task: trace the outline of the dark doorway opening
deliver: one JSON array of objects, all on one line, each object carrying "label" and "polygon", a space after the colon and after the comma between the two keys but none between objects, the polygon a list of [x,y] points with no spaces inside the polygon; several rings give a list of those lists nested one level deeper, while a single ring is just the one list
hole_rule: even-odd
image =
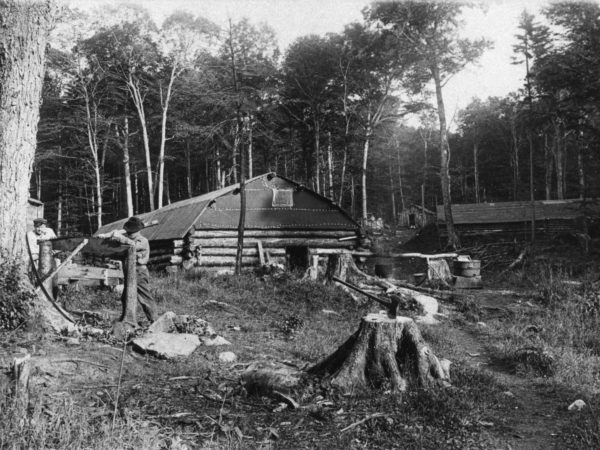
[{"label": "dark doorway opening", "polygon": [[289,270],[299,270],[304,271],[309,268],[310,262],[310,257],[309,248],[304,246],[291,246],[286,248],[286,255],[288,262]]}]

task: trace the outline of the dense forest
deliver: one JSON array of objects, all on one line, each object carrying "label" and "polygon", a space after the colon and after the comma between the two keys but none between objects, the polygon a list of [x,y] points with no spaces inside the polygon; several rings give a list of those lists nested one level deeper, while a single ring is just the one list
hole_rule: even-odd
[{"label": "dense forest", "polygon": [[[523,88],[502,98],[477,99],[457,114],[453,123],[446,123],[443,99],[444,82],[484,53],[491,43],[460,38],[462,6],[458,3],[376,3],[365,8],[363,22],[348,24],[342,33],[301,36],[282,53],[270,26],[245,19],[220,27],[205,18],[178,10],[157,25],[142,6],[124,5],[91,12],[63,10],[48,48],[38,140],[30,193],[45,203],[46,215],[59,234],[91,233],[103,224],[223,187],[272,170],[302,183],[343,206],[358,219],[374,214],[392,224],[401,210],[415,204],[432,209],[451,193],[453,203],[519,200],[567,198],[599,196],[600,158],[596,151],[600,137],[600,56],[600,6],[590,3],[554,3],[541,11],[538,18],[523,11],[514,41],[514,62],[523,68]],[[407,126],[407,117],[419,117],[419,127]],[[445,176],[450,188],[443,192]]]}]

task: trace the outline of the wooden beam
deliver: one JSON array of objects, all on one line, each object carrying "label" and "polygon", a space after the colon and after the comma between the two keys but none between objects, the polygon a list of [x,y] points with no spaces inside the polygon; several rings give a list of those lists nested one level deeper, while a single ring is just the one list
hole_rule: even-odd
[{"label": "wooden beam", "polygon": [[[276,238],[299,237],[332,238],[342,238],[346,237],[351,238],[358,237],[357,232],[350,230],[293,230],[271,229],[263,230],[245,230],[244,237],[269,237]],[[199,238],[216,238],[237,237],[237,230],[195,230],[190,237]]]},{"label": "wooden beam", "polygon": [[[43,282],[50,280],[65,266],[70,262],[75,255],[81,251],[84,246],[88,244],[88,239],[84,239],[73,251],[56,269],[45,277],[44,276]],[[40,293],[41,289],[40,287],[36,288],[36,293]]]},{"label": "wooden beam", "polygon": [[257,247],[259,260],[261,266],[265,265],[265,258],[264,258],[262,242],[259,240],[255,243],[257,243]]},{"label": "wooden beam", "polygon": [[[261,238],[263,248],[278,248],[294,246],[307,247],[338,248],[349,248],[354,247],[354,242],[350,241],[341,242],[336,239],[291,238]],[[203,247],[234,247],[237,243],[237,239],[233,238],[194,238],[193,245],[199,245]],[[256,240],[252,239],[248,239],[243,242],[246,247],[256,247]]]}]

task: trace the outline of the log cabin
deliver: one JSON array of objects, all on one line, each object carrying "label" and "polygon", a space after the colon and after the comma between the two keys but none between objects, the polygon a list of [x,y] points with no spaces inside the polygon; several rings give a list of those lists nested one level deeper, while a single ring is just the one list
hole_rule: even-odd
[{"label": "log cabin", "polygon": [[[586,233],[591,218],[598,215],[598,206],[596,202],[591,200],[585,201],[578,199],[567,200],[541,200],[535,201],[535,207],[528,201],[461,204],[453,204],[452,209],[454,224],[457,231],[461,236],[492,237],[500,240],[507,239],[527,240],[531,232],[531,220],[535,218],[536,236],[551,239],[562,234],[575,233]],[[445,236],[445,219],[443,205],[437,205],[437,217],[441,235]]]},{"label": "log cabin", "polygon": [[[326,256],[351,250],[358,246],[361,235],[360,226],[342,209],[330,200],[296,182],[275,173],[268,173],[249,179],[246,183],[246,214],[242,266],[253,267],[265,262],[281,263],[290,269],[304,269],[310,265],[312,256]],[[155,269],[176,270],[182,266],[186,269],[199,268],[210,270],[234,268],[237,248],[237,231],[240,213],[239,183],[192,198],[176,202],[154,211],[137,215],[146,223],[157,221],[157,225],[144,229],[142,233],[150,242],[151,251],[150,266]],[[101,227],[97,233],[104,233],[122,228],[126,218]]]}]

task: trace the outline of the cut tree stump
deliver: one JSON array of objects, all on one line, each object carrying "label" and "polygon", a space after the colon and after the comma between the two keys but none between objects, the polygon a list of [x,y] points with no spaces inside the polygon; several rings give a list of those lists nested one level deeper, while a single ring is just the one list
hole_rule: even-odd
[{"label": "cut tree stump", "polygon": [[425,343],[417,326],[411,318],[405,317],[390,318],[386,312],[368,314],[362,319],[359,329],[330,356],[308,370],[310,374],[321,376],[347,393],[388,387],[397,392],[404,392],[410,387],[426,387],[435,383],[449,380],[448,362],[441,363]]}]

